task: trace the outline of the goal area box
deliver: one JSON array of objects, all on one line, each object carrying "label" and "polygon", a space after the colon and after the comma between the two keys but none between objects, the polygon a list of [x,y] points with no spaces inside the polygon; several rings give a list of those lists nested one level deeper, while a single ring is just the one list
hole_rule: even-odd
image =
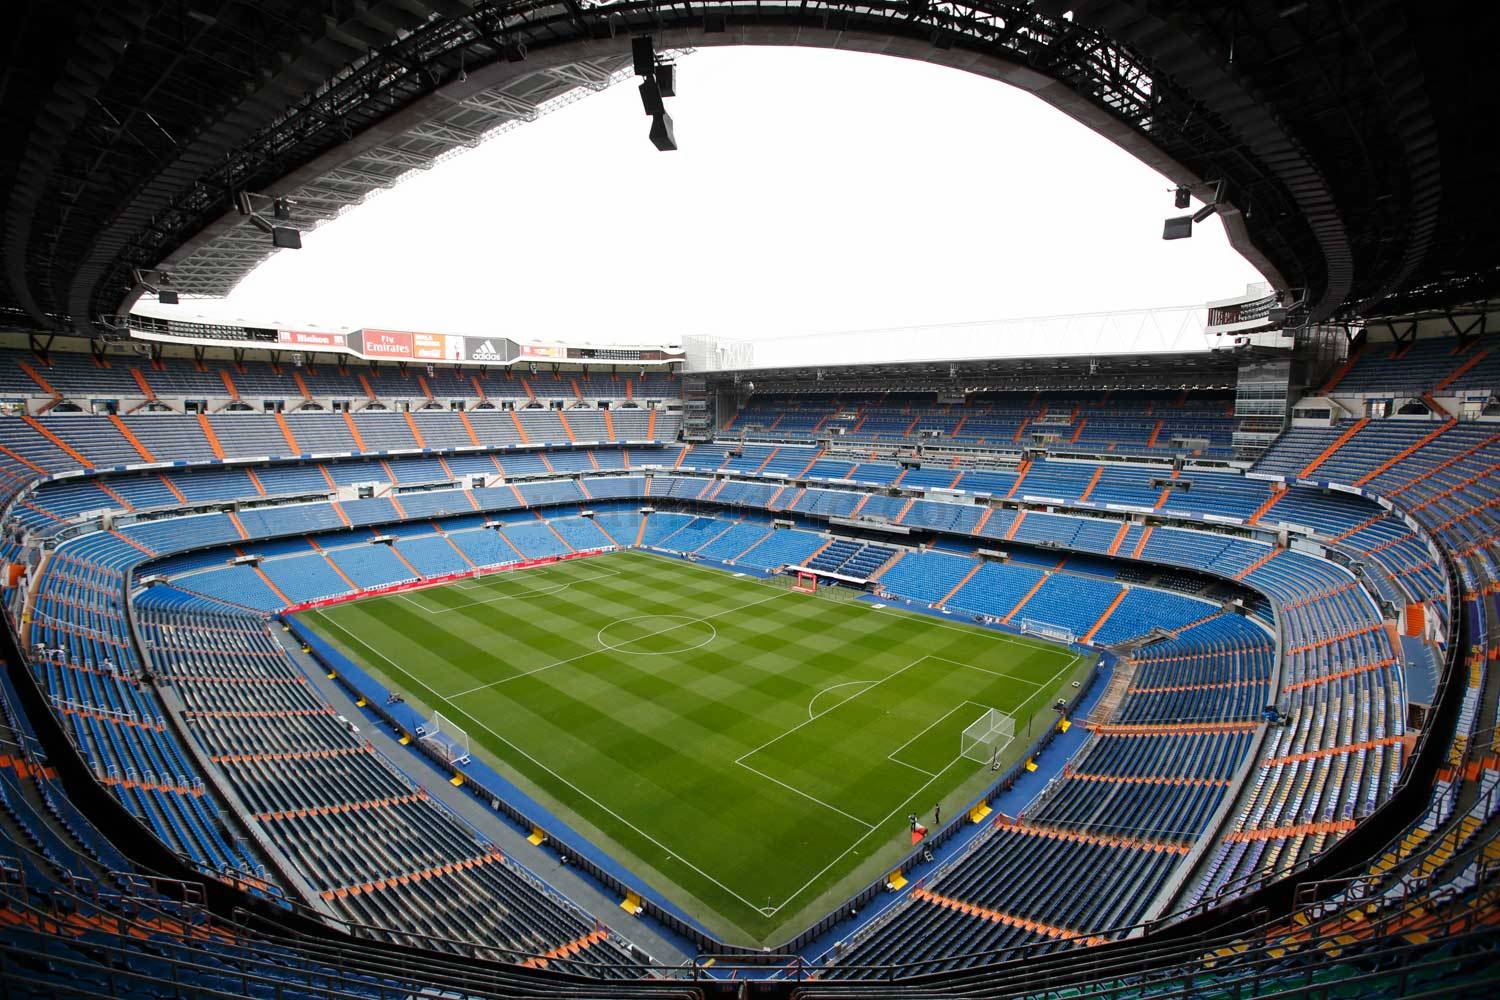
[{"label": "goal area box", "polygon": [[1015,718],[991,707],[961,733],[961,757],[981,763],[993,765],[998,755],[1015,737]]}]

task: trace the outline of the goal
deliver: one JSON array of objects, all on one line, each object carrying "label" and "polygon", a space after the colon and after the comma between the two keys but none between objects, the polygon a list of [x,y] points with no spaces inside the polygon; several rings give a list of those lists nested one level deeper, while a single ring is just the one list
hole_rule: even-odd
[{"label": "goal", "polygon": [[1015,719],[991,707],[961,734],[961,757],[994,766],[1000,754],[1015,736]]},{"label": "goal", "polygon": [[814,574],[799,570],[796,574],[796,579],[791,589],[801,593],[817,593],[817,578]]},{"label": "goal", "polygon": [[433,750],[449,764],[454,765],[466,763],[470,757],[470,741],[467,733],[440,713],[435,712],[433,718],[423,726],[418,728],[417,733],[420,742]]},{"label": "goal", "polygon": [[1064,643],[1071,644],[1076,643],[1076,634],[1070,629],[1033,619],[1023,619],[1021,623],[1021,630],[1023,634],[1035,635],[1048,639]]}]

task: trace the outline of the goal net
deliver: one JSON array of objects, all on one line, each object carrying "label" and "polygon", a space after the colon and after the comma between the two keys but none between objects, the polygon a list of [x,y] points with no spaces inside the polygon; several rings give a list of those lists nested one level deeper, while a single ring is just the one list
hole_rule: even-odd
[{"label": "goal net", "polygon": [[1029,634],[1052,640],[1072,644],[1077,640],[1075,634],[1071,629],[1033,619],[1024,619],[1021,623],[1021,630],[1023,634]]},{"label": "goal net", "polygon": [[842,585],[816,574],[802,573],[788,569],[773,576],[764,579],[760,581],[767,585],[817,597],[823,600],[838,602],[848,602],[856,600],[868,593],[864,588]]},{"label": "goal net", "polygon": [[421,742],[435,751],[450,764],[465,764],[470,758],[470,741],[467,733],[440,713],[435,712],[432,719],[419,729],[417,734]]},{"label": "goal net", "polygon": [[994,766],[1000,753],[1015,737],[1015,719],[991,707],[961,734],[961,757]]}]

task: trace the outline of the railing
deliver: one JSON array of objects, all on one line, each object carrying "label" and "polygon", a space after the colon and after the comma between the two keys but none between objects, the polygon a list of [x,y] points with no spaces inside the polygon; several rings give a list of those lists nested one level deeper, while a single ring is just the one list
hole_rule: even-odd
[{"label": "railing", "polygon": [[[1294,878],[1299,874],[1321,863],[1322,854],[1315,854],[1301,859],[1290,867],[1279,871],[1262,871],[1249,873],[1220,885],[1213,895],[1175,913],[1163,916],[1164,920],[1185,919],[1192,916],[1200,916],[1234,898],[1250,894],[1274,884]],[[1466,685],[1457,667],[1462,644],[1453,640],[1445,651],[1445,662],[1433,704],[1443,704],[1451,685]],[[1388,806],[1398,793],[1410,787],[1411,767],[1404,767],[1394,788],[1389,791],[1381,805],[1361,820],[1364,825],[1388,813]],[[1452,744],[1452,734],[1440,737],[1429,727],[1418,735],[1417,744],[1406,760],[1411,761],[1424,753],[1431,740],[1441,738]],[[1454,592],[1456,575],[1446,555],[1439,563],[1443,568],[1450,595]]]},{"label": "railing", "polygon": [[[64,989],[67,995],[125,996],[140,995],[226,997],[286,995],[345,1000],[367,1000],[372,996],[401,1000],[434,988],[461,992],[465,996],[506,996],[543,985],[533,976],[477,967],[436,953],[416,954],[387,949],[342,948],[214,920],[206,913],[174,903],[169,909],[151,897],[115,897],[110,903],[129,906],[138,918],[96,908],[93,900],[58,889],[32,889],[56,901],[55,912],[37,906],[14,886],[0,886],[6,909],[12,914],[10,930],[0,944],[0,978],[7,986],[28,985],[44,996]],[[87,945],[70,954],[58,948],[47,949],[43,965],[33,938],[71,939],[80,919],[92,933]],[[180,927],[181,944],[144,944],[151,936],[169,932]],[[687,996],[679,989],[664,983],[666,995]]]}]

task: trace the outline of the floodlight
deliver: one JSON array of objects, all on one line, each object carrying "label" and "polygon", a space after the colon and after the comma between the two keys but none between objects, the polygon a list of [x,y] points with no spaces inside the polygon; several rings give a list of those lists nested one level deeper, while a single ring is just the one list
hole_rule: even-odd
[{"label": "floodlight", "polygon": [[293,228],[273,225],[263,217],[258,215],[251,215],[248,220],[258,229],[271,236],[273,247],[280,249],[300,249],[302,245],[299,231]]},{"label": "floodlight", "polygon": [[[1165,220],[1163,240],[1172,240],[1192,237],[1193,224],[1202,222],[1215,213],[1225,200],[1227,187],[1227,182],[1221,179],[1216,182],[1212,200],[1192,215],[1175,217]],[[1186,197],[1187,187],[1177,187],[1175,203],[1178,208],[1185,208],[1189,203]]]},{"label": "floodlight", "polygon": [[235,202],[238,213],[245,216],[254,227],[271,236],[273,248],[282,249],[301,249],[300,231],[288,226],[274,225],[256,211],[256,203],[270,202],[272,217],[279,222],[290,222],[292,202],[284,197],[274,197],[243,191],[235,192]]},{"label": "floodlight", "polygon": [[172,280],[170,274],[164,271],[133,268],[132,273],[133,281],[147,292],[156,295],[159,304],[167,304],[174,305],[179,304],[179,296],[177,291],[169,286]]},{"label": "floodlight", "polygon": [[1175,191],[1174,207],[1178,209],[1187,209],[1190,205],[1191,195],[1188,187],[1184,185],[1177,187]]}]

